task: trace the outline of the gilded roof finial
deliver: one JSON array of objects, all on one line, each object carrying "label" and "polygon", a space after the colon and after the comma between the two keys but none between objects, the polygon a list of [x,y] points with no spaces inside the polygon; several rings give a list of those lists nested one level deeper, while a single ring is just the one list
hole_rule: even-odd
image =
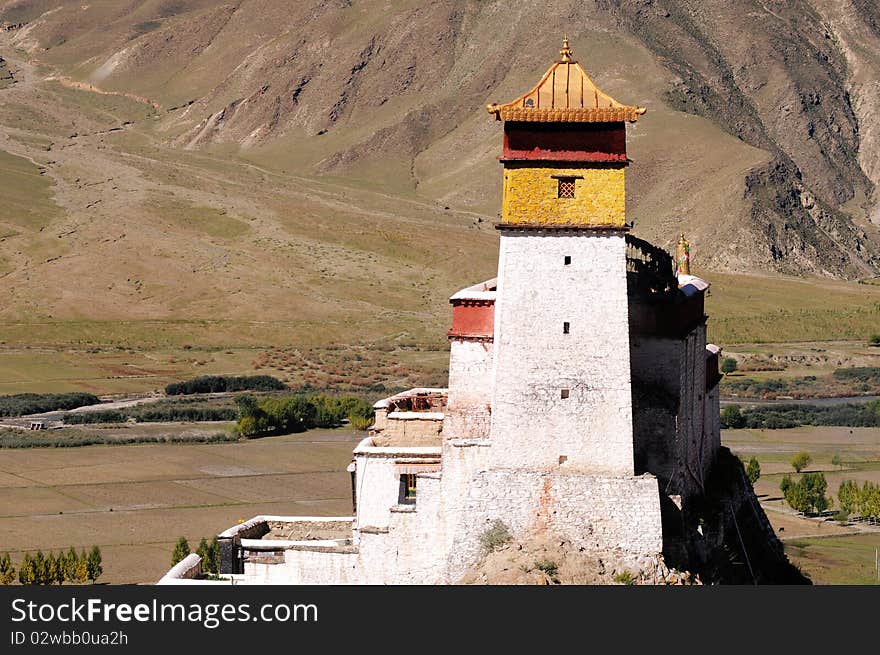
[{"label": "gilded roof finial", "polygon": [[567,63],[572,61],[572,51],[569,45],[569,40],[567,36],[568,35],[564,35],[563,43],[563,47],[560,51],[561,61]]},{"label": "gilded roof finial", "polygon": [[676,245],[675,264],[676,262],[676,275],[690,275],[690,263],[691,259],[690,254],[690,244],[682,232],[680,239]]}]

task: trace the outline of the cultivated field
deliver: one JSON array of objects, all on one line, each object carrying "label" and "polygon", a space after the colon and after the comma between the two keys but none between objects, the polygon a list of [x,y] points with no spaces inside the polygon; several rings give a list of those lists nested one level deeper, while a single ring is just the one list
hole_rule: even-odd
[{"label": "cultivated field", "polygon": [[180,535],[186,536],[194,549],[201,537],[208,537],[256,514],[303,515],[346,515],[351,513],[350,479],[345,469],[351,457],[351,450],[362,435],[346,428],[226,444],[98,446],[64,449],[3,450],[0,459],[0,552],[9,550],[17,563],[24,551],[53,550],[100,545],[104,559],[103,583],[153,583],[170,567],[173,544]]},{"label": "cultivated field", "polygon": [[[874,568],[874,548],[880,546],[880,526],[873,532],[866,532],[863,524],[839,524],[831,520],[806,518],[796,515],[783,501],[779,485],[784,474],[798,478],[789,462],[794,454],[805,449],[814,459],[807,471],[823,471],[828,483],[828,494],[834,498],[836,507],[837,491],[841,481],[848,479],[880,483],[880,428],[801,427],[784,430],[726,430],[722,432],[722,441],[744,460],[756,456],[761,466],[761,476],[755,485],[755,490],[771,522],[786,546],[786,551],[792,561],[818,584],[877,584]],[[831,465],[831,460],[836,454],[843,460],[840,466]]]}]

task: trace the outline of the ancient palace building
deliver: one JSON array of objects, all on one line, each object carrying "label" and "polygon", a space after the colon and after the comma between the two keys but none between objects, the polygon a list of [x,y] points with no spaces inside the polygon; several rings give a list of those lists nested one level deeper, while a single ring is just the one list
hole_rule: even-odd
[{"label": "ancient palace building", "polygon": [[698,510],[720,448],[718,348],[706,343],[705,284],[665,251],[630,235],[625,206],[626,125],[640,120],[646,109],[622,104],[601,91],[574,58],[566,40],[558,58],[533,89],[511,102],[487,106],[503,137],[503,193],[497,278],[469,286],[451,296],[452,314],[448,389],[417,388],[376,402],[376,423],[354,451],[351,466],[353,515],[333,518],[260,516],[221,533],[222,572],[244,583],[455,583],[482,557],[481,536],[500,521],[517,540],[537,534],[554,534],[582,550],[609,553],[648,575],[673,560],[686,563],[698,556],[703,522]]}]

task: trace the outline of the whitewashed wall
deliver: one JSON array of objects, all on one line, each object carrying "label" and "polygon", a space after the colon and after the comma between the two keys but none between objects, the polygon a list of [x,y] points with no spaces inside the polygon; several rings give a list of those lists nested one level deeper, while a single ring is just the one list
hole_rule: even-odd
[{"label": "whitewashed wall", "polygon": [[[501,238],[494,343],[494,379],[491,428],[493,466],[504,468],[553,467],[564,457],[571,468],[614,474],[633,474],[633,458],[628,315],[624,236],[616,233],[503,232]],[[570,335],[562,334],[565,321],[570,322]],[[569,398],[561,399],[561,389],[569,389]],[[564,256],[571,256],[571,265],[564,265]]]}]

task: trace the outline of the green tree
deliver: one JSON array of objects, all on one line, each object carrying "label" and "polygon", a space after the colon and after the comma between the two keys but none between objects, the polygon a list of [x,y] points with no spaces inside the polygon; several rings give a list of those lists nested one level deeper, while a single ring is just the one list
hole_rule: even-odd
[{"label": "green tree", "polygon": [[203,571],[210,573],[211,563],[211,556],[209,542],[203,537],[200,541],[197,547],[196,554],[200,557]]},{"label": "green tree", "polygon": [[745,418],[743,415],[739,406],[734,404],[735,405],[728,405],[722,408],[720,413],[721,425],[725,428],[737,429],[745,426]]},{"label": "green tree", "polygon": [[196,553],[202,558],[202,570],[207,573],[214,574],[219,574],[220,552],[220,547],[218,538],[215,535],[209,543],[204,537],[200,541]]},{"label": "green tree", "polygon": [[210,572],[219,575],[220,571],[221,553],[221,549],[218,537],[215,535],[210,543],[209,550],[211,566]]},{"label": "green tree", "polygon": [[721,367],[721,372],[725,374],[729,374],[737,370],[737,360],[731,357],[727,357],[722,360]]},{"label": "green tree", "polygon": [[865,480],[860,495],[860,513],[863,518],[875,520],[880,516],[880,486]]},{"label": "green tree", "polygon": [[802,451],[794,455],[790,463],[793,468],[799,473],[812,462],[812,458],[809,453],[805,451]]},{"label": "green tree", "polygon": [[745,471],[748,478],[751,484],[754,485],[756,481],[760,478],[761,472],[761,468],[757,458],[753,456],[750,459],[746,467]]},{"label": "green tree", "polygon": [[859,512],[860,496],[860,491],[857,483],[852,480],[844,480],[840,485],[838,491],[838,500],[841,511],[848,515]]},{"label": "green tree", "polygon": [[780,489],[784,496],[793,484],[790,475],[785,474],[782,479],[780,485]]},{"label": "green tree", "polygon": [[842,468],[843,464],[843,462],[839,454],[834,454],[831,460],[831,464],[840,468]]},{"label": "green tree", "polygon": [[63,579],[63,574],[60,573],[61,571],[60,563],[54,554],[50,552],[46,559],[46,572],[44,584],[57,584],[60,575]]},{"label": "green tree", "polygon": [[798,482],[792,482],[788,476],[784,476],[782,488],[786,502],[796,511],[806,513],[812,511],[819,513],[823,512],[831,505],[830,500],[825,494],[827,487],[827,482],[823,473],[815,472],[813,473],[805,473]]},{"label": "green tree", "polygon": [[75,574],[75,582],[79,584],[85,584],[89,579],[88,556],[83,548],[76,559]]},{"label": "green tree", "polygon": [[41,550],[38,550],[36,554],[33,558],[33,563],[35,579],[34,583],[39,585],[46,584],[47,576],[47,564],[46,559]]},{"label": "green tree", "polygon": [[87,575],[89,580],[93,583],[103,574],[102,562],[102,558],[100,550],[98,546],[94,544],[87,557]]},{"label": "green tree", "polygon": [[72,545],[64,559],[64,565],[63,569],[65,581],[73,583],[77,582],[77,574],[78,556],[73,546]]},{"label": "green tree", "polygon": [[55,571],[55,576],[53,582],[60,585],[66,580],[66,563],[67,555],[61,550],[55,557],[57,564]]},{"label": "green tree", "polygon": [[812,473],[805,473],[802,477],[799,484],[804,488],[804,492],[810,507],[818,513],[824,512],[831,504],[830,500],[825,494],[827,487],[827,482],[823,473],[818,472]]},{"label": "green tree", "polygon": [[811,506],[804,487],[799,482],[790,484],[784,492],[784,496],[786,501],[793,510],[800,512],[808,512]]},{"label": "green tree", "polygon": [[880,346],[880,334],[875,334],[871,335],[868,342],[870,346]]},{"label": "green tree", "polygon": [[19,569],[19,582],[23,585],[33,585],[38,584],[36,571],[33,560],[33,559],[28,552],[24,556]]},{"label": "green tree", "polygon": [[4,553],[0,559],[0,585],[10,585],[15,579],[16,571],[11,560],[9,553]]},{"label": "green tree", "polygon": [[175,546],[172,555],[172,567],[187,557],[191,552],[190,547],[185,537],[181,535]]}]

